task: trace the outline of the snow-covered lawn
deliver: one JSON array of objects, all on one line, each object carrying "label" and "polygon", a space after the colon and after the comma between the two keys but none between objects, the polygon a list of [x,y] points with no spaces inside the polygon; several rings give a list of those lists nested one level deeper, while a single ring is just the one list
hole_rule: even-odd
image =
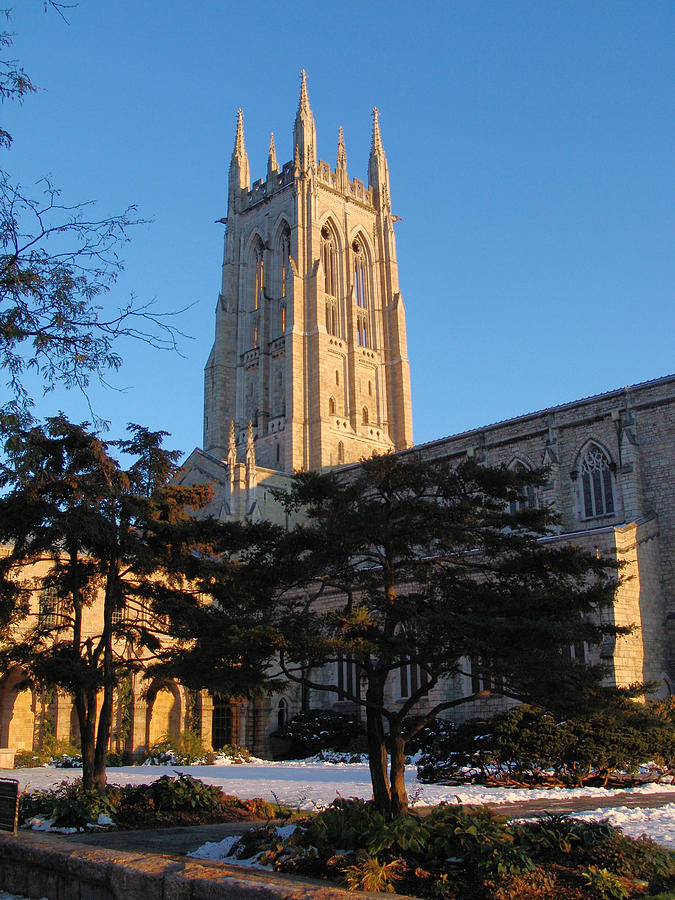
[{"label": "snow-covered lawn", "polygon": [[[338,796],[368,798],[372,796],[368,764],[327,763],[310,760],[274,762],[257,760],[248,764],[234,765],[154,767],[124,767],[108,769],[108,782],[121,785],[148,783],[166,774],[187,773],[242,799],[260,797],[271,801],[275,799],[308,810],[327,806]],[[506,803],[521,800],[568,798],[583,796],[597,797],[599,802],[623,791],[589,787],[570,789],[566,788],[538,789],[491,788],[476,785],[452,786],[421,783],[417,780],[415,766],[408,766],[406,773],[406,783],[412,806],[431,806],[442,802],[471,804],[490,803]],[[64,780],[73,780],[81,777],[81,770],[40,767],[2,773],[18,778],[22,789],[34,790],[50,787]],[[672,791],[675,803],[675,785],[651,784],[628,790],[639,794]]]},{"label": "snow-covered lawn", "polygon": [[[328,806],[338,796],[368,798],[372,796],[368,764],[335,764],[310,760],[275,762],[257,760],[247,764],[235,765],[112,768],[108,770],[108,782],[121,785],[148,783],[166,774],[187,773],[208,783],[218,785],[226,792],[244,799],[256,797],[288,803],[308,811]],[[475,804],[486,803],[497,804],[525,800],[569,798],[585,796],[597,799],[598,809],[576,814],[582,818],[608,818],[632,837],[645,833],[662,844],[675,848],[675,785],[655,784],[629,789],[629,793],[642,794],[672,792],[674,802],[660,808],[650,809],[607,808],[602,803],[610,796],[622,792],[591,787],[571,789],[563,788],[539,789],[490,788],[479,786],[451,786],[422,784],[417,780],[414,766],[409,766],[405,775],[412,806],[435,806],[441,802]],[[73,780],[81,777],[81,770],[41,767],[1,772],[19,779],[22,789],[34,790],[51,787],[63,780]]]}]

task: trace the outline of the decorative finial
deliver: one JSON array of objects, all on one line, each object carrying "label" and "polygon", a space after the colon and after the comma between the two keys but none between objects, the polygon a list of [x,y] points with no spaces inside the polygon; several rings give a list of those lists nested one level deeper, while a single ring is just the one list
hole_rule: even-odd
[{"label": "decorative finial", "polygon": [[297,142],[295,146],[294,161],[294,170],[300,171],[301,167],[301,163],[299,147]]},{"label": "decorative finial", "polygon": [[235,141],[234,155],[241,156],[246,153],[244,140],[243,117],[243,112],[240,107],[238,110],[238,117]]},{"label": "decorative finial", "polygon": [[373,107],[373,123],[372,146],[373,151],[383,150],[379,121],[379,112],[377,107]]},{"label": "decorative finial", "polygon": [[343,128],[341,125],[339,128],[337,156],[337,168],[340,169],[346,170],[347,165],[346,156],[346,152],[344,140]]},{"label": "decorative finial", "polygon": [[247,435],[247,452],[254,450],[254,442],[253,427],[252,420],[249,420],[248,424]]},{"label": "decorative finial", "polygon": [[301,89],[298,109],[298,113],[310,113],[310,108],[307,89],[307,77],[306,72],[303,68],[301,71]]},{"label": "decorative finial", "polygon": [[273,131],[270,135],[270,141],[268,155],[268,178],[273,173],[275,173],[279,171],[276,154]]}]

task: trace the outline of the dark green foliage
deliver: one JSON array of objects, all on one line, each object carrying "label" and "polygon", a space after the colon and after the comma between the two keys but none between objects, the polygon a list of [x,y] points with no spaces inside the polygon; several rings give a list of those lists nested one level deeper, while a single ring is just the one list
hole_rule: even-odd
[{"label": "dark green foliage", "polygon": [[591,779],[604,784],[613,772],[632,773],[641,765],[653,760],[660,764],[655,770],[655,777],[675,767],[675,725],[670,720],[672,704],[668,701],[643,705],[630,702],[619,703],[603,713],[557,721],[548,711],[522,705],[486,720],[470,720],[457,728],[455,733],[437,741],[419,761],[419,776],[427,782],[455,777],[469,767],[481,781],[506,783],[557,782],[565,784],[583,784]]},{"label": "dark green foliage", "polygon": [[[551,816],[537,822],[523,824],[509,823],[485,809],[450,805],[439,807],[422,819],[413,814],[387,819],[370,804],[360,800],[336,800],[329,808],[314,816],[299,820],[295,831],[283,840],[272,826],[246,834],[230,853],[244,859],[260,853],[259,860],[280,871],[330,878],[347,884],[352,889],[395,891],[420,897],[453,900],[522,900],[526,898],[570,900],[593,895],[579,889],[585,882],[608,892],[594,896],[645,896],[649,891],[675,885],[675,856],[647,840],[631,840],[606,822],[580,822],[566,816]],[[626,889],[626,895],[610,892]]]},{"label": "dark green foliage", "polygon": [[104,791],[88,791],[83,788],[82,781],[64,782],[52,789],[22,794],[20,799],[19,822],[24,824],[34,817],[53,820],[56,827],[74,827],[82,829],[97,822],[98,816],[102,813],[112,819],[117,827],[129,829],[175,824],[196,824],[200,822],[223,822],[253,819],[268,819],[282,815],[285,811],[259,798],[243,801],[224,793],[219,787],[206,784],[186,774],[177,777],[164,776],[149,784],[124,786],[106,785]]},{"label": "dark green foliage", "polygon": [[[600,624],[602,611],[611,603],[616,583],[616,564],[573,547],[539,540],[552,533],[555,520],[548,508],[511,511],[523,489],[544,484],[546,473],[483,467],[470,460],[455,466],[410,455],[373,457],[345,474],[299,473],[289,496],[281,498],[290,514],[303,510],[302,524],[279,537],[267,572],[279,587],[270,602],[283,674],[315,691],[330,691],[364,709],[373,792],[377,807],[393,816],[407,808],[404,776],[406,746],[426,724],[409,722],[424,705],[426,720],[476,698],[473,694],[426,703],[439,681],[470,673],[484,689],[523,702],[555,701],[557,716],[602,703],[602,668],[583,665],[569,658],[568,645],[582,640],[597,645],[614,627]],[[390,702],[387,684],[407,682],[402,701]],[[319,666],[333,674],[333,680],[312,677]],[[473,672],[467,673],[467,659],[474,659]]]},{"label": "dark green foliage", "polygon": [[363,724],[357,719],[327,710],[309,710],[293,717],[279,732],[279,736],[290,741],[289,758],[302,758],[313,755],[323,750],[350,751],[354,749],[355,743],[361,741],[366,736]]},{"label": "dark green foliage", "polygon": [[[130,424],[129,437],[116,445],[133,460],[126,471],[112,455],[112,447],[84,425],[73,425],[62,415],[47,420],[45,426],[16,430],[5,442],[7,463],[0,471],[0,541],[12,549],[0,558],[0,597],[5,597],[15,619],[28,626],[4,634],[1,649],[5,666],[20,664],[36,683],[57,685],[72,695],[79,726],[85,786],[101,788],[105,780],[105,762],[111,730],[115,687],[121,683],[123,701],[130,673],[141,666],[142,652],[129,653],[129,649],[159,651],[159,633],[167,631],[165,616],[172,606],[198,604],[188,581],[199,571],[204,524],[190,514],[208,502],[208,487],[185,488],[175,483],[177,451],[166,451],[161,445],[166,434]],[[47,622],[38,613],[39,599],[46,588],[56,595],[54,614]],[[95,600],[102,606],[96,631],[85,635],[82,624]],[[26,577],[26,570],[39,560],[43,565],[40,577]]]}]

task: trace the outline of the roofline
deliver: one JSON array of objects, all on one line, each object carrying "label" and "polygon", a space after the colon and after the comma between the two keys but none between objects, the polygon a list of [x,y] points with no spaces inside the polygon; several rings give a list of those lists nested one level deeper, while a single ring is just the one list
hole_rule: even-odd
[{"label": "roofline", "polygon": [[630,392],[671,382],[675,382],[675,373],[659,378],[642,382],[636,384],[567,402],[510,418],[498,421],[461,432],[459,432],[411,447],[408,452],[441,445],[454,438],[466,437],[472,435],[477,435],[499,426],[525,422],[549,413],[565,410],[587,404],[616,397],[624,396]]}]

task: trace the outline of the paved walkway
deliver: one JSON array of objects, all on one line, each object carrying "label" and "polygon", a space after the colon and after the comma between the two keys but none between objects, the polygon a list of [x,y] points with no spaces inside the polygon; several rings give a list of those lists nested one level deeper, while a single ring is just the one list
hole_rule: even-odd
[{"label": "paved walkway", "polygon": [[[61,836],[65,841],[109,849],[173,855],[184,855],[207,842],[217,842],[232,834],[238,834],[264,823],[240,821],[232,823],[126,831],[83,833]],[[540,799],[488,805],[495,813],[511,818],[531,817],[548,813],[565,813],[607,807],[653,808],[675,802],[675,794],[671,792],[659,794],[617,794],[603,799],[596,797],[581,797],[573,799]],[[423,815],[429,812],[430,808],[416,810]]]}]

